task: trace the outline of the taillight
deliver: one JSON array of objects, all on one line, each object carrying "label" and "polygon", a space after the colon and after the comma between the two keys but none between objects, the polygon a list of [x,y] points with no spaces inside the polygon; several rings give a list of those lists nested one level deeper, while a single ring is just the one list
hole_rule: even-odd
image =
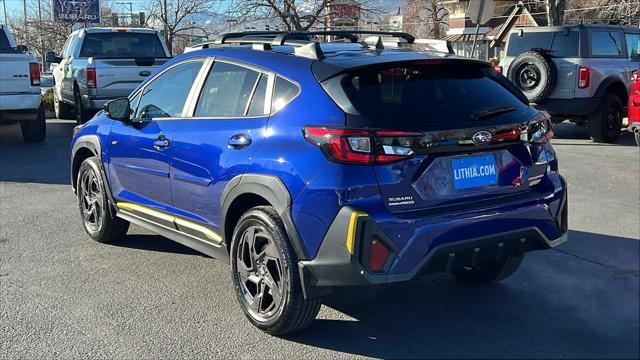
[{"label": "taillight", "polygon": [[544,118],[539,121],[533,123],[529,125],[528,134],[529,132],[529,142],[536,144],[543,144],[549,142],[554,135],[553,124],[549,118],[545,116]]},{"label": "taillight", "polygon": [[640,91],[639,91],[632,95],[632,102],[633,106],[638,107],[640,107]]},{"label": "taillight", "polygon": [[373,272],[380,272],[383,270],[389,256],[390,251],[382,242],[382,241],[375,236],[372,236],[370,245],[369,250],[369,256],[368,263],[369,269]]},{"label": "taillight", "polygon": [[406,139],[422,136],[422,133],[411,132],[382,130],[378,131],[372,131],[360,129],[350,129],[306,126],[304,130],[305,139],[311,143],[321,148],[331,161],[360,164],[386,164],[406,159],[414,154]]},{"label": "taillight", "polygon": [[40,71],[39,67],[37,63],[29,63],[31,87],[32,86],[39,86],[40,84],[41,79],[40,75]]},{"label": "taillight", "polygon": [[584,66],[580,66],[579,69],[579,76],[578,87],[581,88],[586,88],[589,86],[590,78],[590,71],[588,67]]},{"label": "taillight", "polygon": [[96,88],[96,69],[94,68],[87,68],[86,71],[86,83],[88,88]]},{"label": "taillight", "polygon": [[498,73],[503,74],[503,67],[499,65],[495,66],[494,65],[494,70]]}]

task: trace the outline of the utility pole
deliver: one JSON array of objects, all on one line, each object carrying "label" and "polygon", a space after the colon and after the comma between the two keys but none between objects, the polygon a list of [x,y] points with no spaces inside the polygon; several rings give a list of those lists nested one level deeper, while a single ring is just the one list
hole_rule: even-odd
[{"label": "utility pole", "polygon": [[169,44],[168,23],[168,7],[167,0],[163,0],[163,5],[164,19],[163,24],[164,22],[164,31],[165,43],[169,48],[172,53],[172,45]]},{"label": "utility pole", "polygon": [[8,0],[3,0],[3,6],[4,20],[4,24],[8,26],[7,14],[6,5],[6,1]]}]

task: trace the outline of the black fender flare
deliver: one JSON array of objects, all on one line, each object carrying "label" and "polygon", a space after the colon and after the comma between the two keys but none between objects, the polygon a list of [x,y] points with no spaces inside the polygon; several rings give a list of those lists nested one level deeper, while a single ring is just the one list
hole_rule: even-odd
[{"label": "black fender flare", "polygon": [[253,174],[242,174],[231,179],[222,192],[220,200],[221,208],[221,230],[222,234],[227,234],[225,229],[228,210],[235,199],[244,194],[254,194],[262,197],[270,203],[279,214],[298,260],[304,260],[308,259],[308,254],[305,246],[302,242],[292,220],[291,211],[292,200],[289,192],[281,179],[273,175]]},{"label": "black fender flare", "polygon": [[97,135],[84,135],[77,138],[73,145],[71,152],[70,180],[73,192],[76,193],[74,174],[74,169],[73,164],[77,153],[82,149],[88,149],[95,155],[98,160],[98,164],[109,202],[113,205],[112,208],[116,205],[115,200],[114,200],[102,161],[102,148],[100,140]]},{"label": "black fender flare", "polygon": [[[625,98],[628,98],[628,93],[627,88],[625,84],[622,80],[622,79],[614,77],[608,77],[602,82],[601,83],[595,93],[594,97],[599,98],[603,97],[610,86],[615,84],[618,83],[625,90],[625,94],[626,94]],[[624,98],[619,100],[624,103],[622,104],[626,103]]]}]

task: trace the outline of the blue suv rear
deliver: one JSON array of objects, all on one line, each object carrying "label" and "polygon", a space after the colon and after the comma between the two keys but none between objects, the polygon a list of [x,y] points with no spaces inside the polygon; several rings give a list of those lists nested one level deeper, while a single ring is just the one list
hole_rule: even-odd
[{"label": "blue suv rear", "polygon": [[[500,280],[516,271],[526,252],[554,247],[567,239],[567,192],[550,139],[554,135],[548,115],[532,108],[519,90],[487,64],[442,53],[384,46],[390,41],[414,42],[410,34],[376,34],[360,44],[356,32],[284,33],[251,33],[226,34],[216,43],[176,57],[159,69],[128,97],[112,101],[93,119],[77,129],[72,144],[72,181],[86,232],[98,242],[113,242],[123,237],[132,222],[229,264],[238,300],[249,321],[270,334],[285,334],[309,325],[319,311],[322,297],[341,287],[390,283],[410,280],[427,273],[450,272],[463,282],[479,284]],[[312,39],[331,34],[348,40],[343,43],[320,43]]]}]

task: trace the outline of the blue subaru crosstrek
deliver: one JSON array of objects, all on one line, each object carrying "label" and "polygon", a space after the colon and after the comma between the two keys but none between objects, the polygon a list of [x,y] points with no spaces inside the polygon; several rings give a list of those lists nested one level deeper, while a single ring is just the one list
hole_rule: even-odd
[{"label": "blue subaru crosstrek", "polygon": [[[359,32],[306,32],[231,33],[175,58],[156,71],[127,98],[114,100],[89,122],[76,129],[72,144],[72,182],[86,232],[97,242],[113,242],[124,237],[131,222],[215,258],[229,262],[237,298],[249,321],[270,334],[286,334],[311,324],[320,309],[322,297],[341,287],[396,283],[434,272],[448,272],[464,282],[483,285],[512,275],[529,251],[551,248],[567,240],[567,192],[550,139],[554,134],[548,115],[531,107],[521,92],[486,63],[435,51],[417,51],[410,46],[389,46],[414,42],[414,37],[404,33],[374,34],[360,43]],[[326,34],[343,40],[332,42],[315,41]]]}]

